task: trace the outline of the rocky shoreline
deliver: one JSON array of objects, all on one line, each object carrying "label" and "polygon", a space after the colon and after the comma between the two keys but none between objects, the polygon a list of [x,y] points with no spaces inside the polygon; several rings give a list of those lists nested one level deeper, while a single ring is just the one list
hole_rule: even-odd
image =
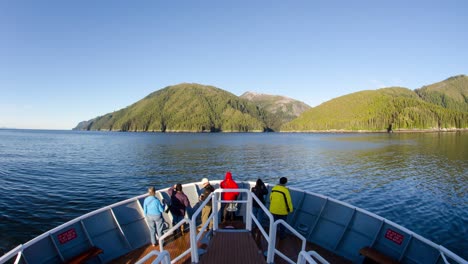
[{"label": "rocky shoreline", "polygon": [[389,132],[385,129],[385,130],[374,131],[368,130],[340,130],[336,129],[324,130],[318,130],[296,131],[280,131],[277,133],[427,133],[450,132],[468,132],[468,128],[446,128],[442,129],[396,129]]}]

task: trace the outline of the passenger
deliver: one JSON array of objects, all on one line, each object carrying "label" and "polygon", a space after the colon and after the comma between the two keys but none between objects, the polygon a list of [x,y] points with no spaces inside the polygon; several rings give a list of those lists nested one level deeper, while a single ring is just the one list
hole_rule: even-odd
[{"label": "passenger", "polygon": [[155,197],[155,187],[148,187],[148,197],[145,198],[143,206],[144,212],[145,217],[147,222],[150,229],[151,238],[151,242],[154,247],[157,243],[156,235],[157,233],[157,238],[161,237],[162,233],[163,225],[163,219],[162,214],[164,210],[160,200]]},{"label": "passenger", "polygon": [[[255,186],[250,189],[253,193],[260,201],[264,206],[265,203],[265,197],[268,193],[268,190],[264,183],[261,179],[257,179],[256,184]],[[252,207],[253,214],[260,223],[262,223],[262,218],[263,214],[262,210],[260,206],[254,198],[253,201],[253,209]],[[252,227],[255,227],[255,222],[253,222],[254,226]]]},{"label": "passenger", "polygon": [[[225,179],[220,183],[220,187],[224,189],[238,189],[238,185],[232,178],[232,173],[228,171],[227,173],[226,171]],[[222,195],[222,200],[231,201],[232,201],[236,200],[238,195],[239,195],[239,192],[223,192]],[[226,222],[226,216],[228,211],[228,207],[233,206],[234,206],[234,203],[230,202],[232,203],[223,203],[222,209],[223,207],[223,222]],[[231,212],[231,220],[233,220],[233,213],[235,212]]]},{"label": "passenger", "polygon": [[[287,215],[293,211],[293,206],[291,198],[289,191],[285,186],[287,182],[287,177],[280,177],[279,184],[274,187],[273,188],[270,195],[270,207],[269,209],[273,216],[275,221],[279,219],[286,221],[287,219]],[[286,237],[285,226],[280,223],[279,228],[280,239],[284,239]]]},{"label": "passenger", "polygon": [[[203,187],[203,191],[199,198],[201,202],[205,201],[211,193],[215,190],[213,186],[212,186],[207,178],[203,178],[201,182]],[[202,226],[205,224],[209,217],[212,211],[212,203],[208,202],[204,208],[203,206],[201,220],[202,218]],[[211,220],[208,228],[211,229],[213,228],[213,220]]]},{"label": "passenger", "polygon": [[[188,207],[190,206],[189,200],[187,196],[183,191],[182,189],[182,185],[178,183],[172,187],[168,189],[168,193],[171,198],[171,203],[169,209],[171,213],[173,218],[172,223],[174,227],[176,224],[184,219],[187,208]],[[180,228],[182,235],[184,234],[184,226],[183,224]]]}]

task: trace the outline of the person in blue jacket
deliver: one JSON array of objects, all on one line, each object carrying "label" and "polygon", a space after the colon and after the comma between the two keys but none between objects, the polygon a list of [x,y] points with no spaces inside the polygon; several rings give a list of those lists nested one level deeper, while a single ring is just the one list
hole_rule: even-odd
[{"label": "person in blue jacket", "polygon": [[[151,238],[151,242],[154,247],[157,243],[157,239],[155,239],[161,237],[162,233],[163,225],[163,218],[162,214],[164,209],[159,199],[155,198],[155,187],[148,187],[148,197],[145,198],[143,206],[144,210],[144,214],[147,222],[150,229]],[[157,237],[156,236],[157,233]]]}]

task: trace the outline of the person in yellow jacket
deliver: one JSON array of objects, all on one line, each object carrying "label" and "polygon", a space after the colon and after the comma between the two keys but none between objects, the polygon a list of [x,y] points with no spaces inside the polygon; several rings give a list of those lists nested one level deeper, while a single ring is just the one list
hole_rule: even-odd
[{"label": "person in yellow jacket", "polygon": [[[293,206],[290,194],[288,188],[285,186],[287,182],[287,177],[280,177],[279,184],[273,187],[270,195],[270,206],[269,210],[273,216],[275,221],[281,219],[287,222],[287,215],[293,211]],[[280,239],[284,239],[286,235],[285,229],[284,225],[280,224],[279,227],[279,231]]]}]

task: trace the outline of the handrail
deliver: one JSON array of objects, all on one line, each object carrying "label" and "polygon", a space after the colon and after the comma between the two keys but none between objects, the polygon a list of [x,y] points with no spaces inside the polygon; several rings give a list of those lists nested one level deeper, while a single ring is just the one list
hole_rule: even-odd
[{"label": "handrail", "polygon": [[[174,232],[175,231],[179,229],[179,227],[186,223],[190,225],[191,220],[184,218],[183,220],[179,221],[176,225],[171,228],[164,234],[160,237],[158,239],[160,250],[163,251],[164,241],[164,239],[173,234]],[[175,263],[181,259],[181,258],[190,253],[191,249],[190,248],[180,254],[174,259],[170,262],[172,263]]]},{"label": "handrail", "polygon": [[19,264],[21,259],[22,253],[24,251],[20,251],[17,256],[15,260],[14,264]]},{"label": "handrail", "polygon": [[[200,237],[202,233],[197,234],[196,227],[196,220],[202,209],[205,206],[211,201],[212,203],[212,212],[208,219],[201,228],[201,231],[205,230],[212,218],[214,223],[213,228],[215,231],[219,229],[218,220],[218,203],[228,203],[232,201],[218,199],[219,193],[228,192],[242,192],[247,194],[246,200],[236,200],[236,202],[241,203],[247,203],[246,216],[246,229],[250,231],[252,228],[252,220],[256,223],[259,229],[266,239],[267,241],[271,241],[271,238],[268,234],[263,228],[257,219],[252,214],[252,198],[255,199],[265,213],[269,217],[270,221],[269,230],[273,230],[273,217],[269,211],[261,202],[255,195],[252,195],[251,191],[247,189],[217,189],[211,193],[193,214],[190,223],[190,237],[192,253],[192,263],[199,263],[199,257],[197,249],[196,242]],[[274,250],[274,246],[270,242],[267,250],[268,254]]]},{"label": "handrail", "polygon": [[[286,222],[280,219],[275,222],[273,216],[257,197],[248,189],[217,189],[208,196],[193,214],[191,220],[184,219],[158,239],[162,251],[164,238],[171,234],[173,230],[177,230],[183,223],[190,223],[190,240],[191,248],[178,256],[170,263],[174,263],[187,254],[190,249],[191,253],[192,263],[199,263],[199,256],[197,248],[197,242],[203,232],[197,235],[196,220],[205,205],[206,206],[211,200],[213,205],[212,212],[208,219],[201,228],[202,232],[207,227],[212,218],[214,222],[213,229],[218,231],[218,203],[228,203],[232,201],[218,199],[218,193],[229,192],[242,192],[247,194],[247,200],[235,200],[239,203],[247,203],[246,216],[246,229],[250,231],[252,224],[252,220],[256,223],[259,229],[266,239],[268,244],[267,257],[267,263],[273,263],[275,253],[290,263],[295,264],[289,258],[279,251],[275,249],[276,235],[277,225],[282,224],[298,237],[302,240],[302,245],[301,250],[305,252],[306,239]],[[252,199],[255,199],[270,220],[269,223],[269,236],[261,224],[252,213]],[[325,262],[321,263],[329,264],[322,258]]]},{"label": "handrail", "polygon": [[[273,216],[270,212],[256,196],[257,195],[251,195],[251,197],[255,199],[257,203],[264,212],[265,214],[269,219],[269,231],[268,233],[266,232],[261,224],[256,217],[252,214],[252,219],[257,225],[257,226],[262,234],[265,238],[268,243],[267,256],[271,255],[269,254],[274,251],[275,245],[269,242],[270,240],[271,242],[271,238],[270,234],[273,234],[272,230],[274,229],[274,220]],[[272,263],[274,259],[268,259],[268,257],[267,258],[267,263]],[[251,214],[252,210],[247,213]]]},{"label": "handrail", "polygon": [[[246,229],[250,231],[251,231],[251,220],[252,202],[252,193],[247,189],[225,189],[219,188],[214,191],[215,194],[229,192],[242,192],[247,194],[247,199],[246,201],[242,200],[235,200],[236,203],[246,203],[247,207],[246,212],[248,212],[246,215]],[[213,211],[217,213],[217,207],[218,203],[230,203],[234,201],[229,200],[224,200],[218,199],[218,198],[217,194],[213,199]],[[213,227],[216,231],[218,228],[217,214],[216,214],[214,223]]]},{"label": "handrail", "polygon": [[[198,263],[199,261],[199,256],[197,248],[197,242],[200,237],[202,232],[201,231],[199,236],[197,233],[196,225],[196,221],[198,216],[201,212],[204,207],[211,201],[213,196],[214,196],[214,193],[211,193],[202,203],[198,208],[192,215],[191,221],[189,222],[190,228],[190,233],[189,231],[190,239],[190,246],[192,263]],[[213,216],[218,214],[214,214],[215,210],[217,212],[214,207],[213,206],[212,212],[205,224],[203,225],[201,230],[203,230],[207,227]]]},{"label": "handrail", "polygon": [[169,264],[171,263],[170,256],[168,251],[162,250],[161,252],[156,250],[153,250],[151,251],[141,259],[134,264],[143,264],[153,256],[157,256],[157,258],[150,263],[152,264],[156,264],[160,263],[165,264]]},{"label": "handrail", "polygon": [[441,245],[438,246],[439,251],[444,259],[445,263],[449,264],[450,262],[447,261],[445,257],[446,256],[447,256],[458,263],[467,263],[465,260],[451,251],[447,249]]},{"label": "handrail", "polygon": [[[413,232],[402,226],[361,208],[353,206],[347,203],[313,192],[301,190],[290,186],[290,190],[297,191],[334,202],[355,210],[360,213],[367,215],[375,219],[385,221],[385,223],[413,236],[413,238],[439,251],[441,257],[445,263],[449,263],[447,259],[460,263],[466,263],[466,261],[462,258],[448,249],[429,240]],[[109,209],[125,204],[133,202],[137,202],[141,199],[145,198],[148,194],[142,194],[137,196],[106,206],[83,215],[45,232],[29,241],[23,244],[21,244],[9,251],[4,255],[0,257],[0,263],[3,263],[16,259],[15,264],[19,262],[27,256],[23,256],[23,250],[45,238],[51,234],[85,219]],[[190,221],[190,230],[196,230],[195,222]],[[211,214],[209,220],[218,219],[218,214]],[[203,206],[207,204],[209,199],[206,199],[205,201],[199,209],[200,213]],[[228,192],[237,191],[233,189],[223,189],[223,191]],[[251,214],[251,219],[256,223],[258,223],[257,219]],[[266,233],[263,229],[260,229],[265,238]],[[259,204],[265,212],[264,206],[260,203]],[[196,240],[194,239],[191,245],[195,245]],[[193,185],[197,185],[199,183],[192,183]],[[273,223],[270,219],[270,224]],[[253,184],[250,181],[249,184]],[[221,199],[220,202],[224,202]],[[207,221],[208,224],[211,221]],[[195,246],[195,251],[197,250]]]},{"label": "handrail", "polygon": [[267,261],[267,263],[273,263],[275,253],[277,254],[286,261],[292,264],[296,264],[294,262],[285,255],[278,250],[276,248],[276,233],[278,225],[281,224],[285,226],[288,229],[302,241],[301,251],[305,251],[306,243],[306,239],[298,232],[286,222],[281,219],[277,219],[279,220],[276,220],[273,226],[272,234],[271,234],[269,243],[270,243],[275,247],[274,252],[268,252]]},{"label": "handrail", "polygon": [[324,264],[328,264],[330,263],[326,260],[315,251],[309,251],[307,252],[303,250],[299,253],[297,264],[303,264],[307,263],[316,264],[318,263],[312,258],[312,256],[320,262],[320,263]]},{"label": "handrail", "polygon": [[85,214],[69,221],[49,230],[27,242],[18,246],[5,254],[6,255],[0,256],[0,263],[4,263],[9,260],[15,255],[17,255],[15,263],[18,263],[22,256],[24,249],[49,236],[58,231],[74,224],[95,215],[100,213],[111,209],[121,205],[133,202],[138,202],[138,200],[147,196],[147,194],[143,194],[109,205],[101,208]]},{"label": "handrail", "polygon": [[23,244],[21,244],[19,245],[5,254],[6,255],[0,256],[0,263],[3,263],[9,260],[15,255],[17,256],[16,259],[15,264],[19,263],[23,249]]}]

